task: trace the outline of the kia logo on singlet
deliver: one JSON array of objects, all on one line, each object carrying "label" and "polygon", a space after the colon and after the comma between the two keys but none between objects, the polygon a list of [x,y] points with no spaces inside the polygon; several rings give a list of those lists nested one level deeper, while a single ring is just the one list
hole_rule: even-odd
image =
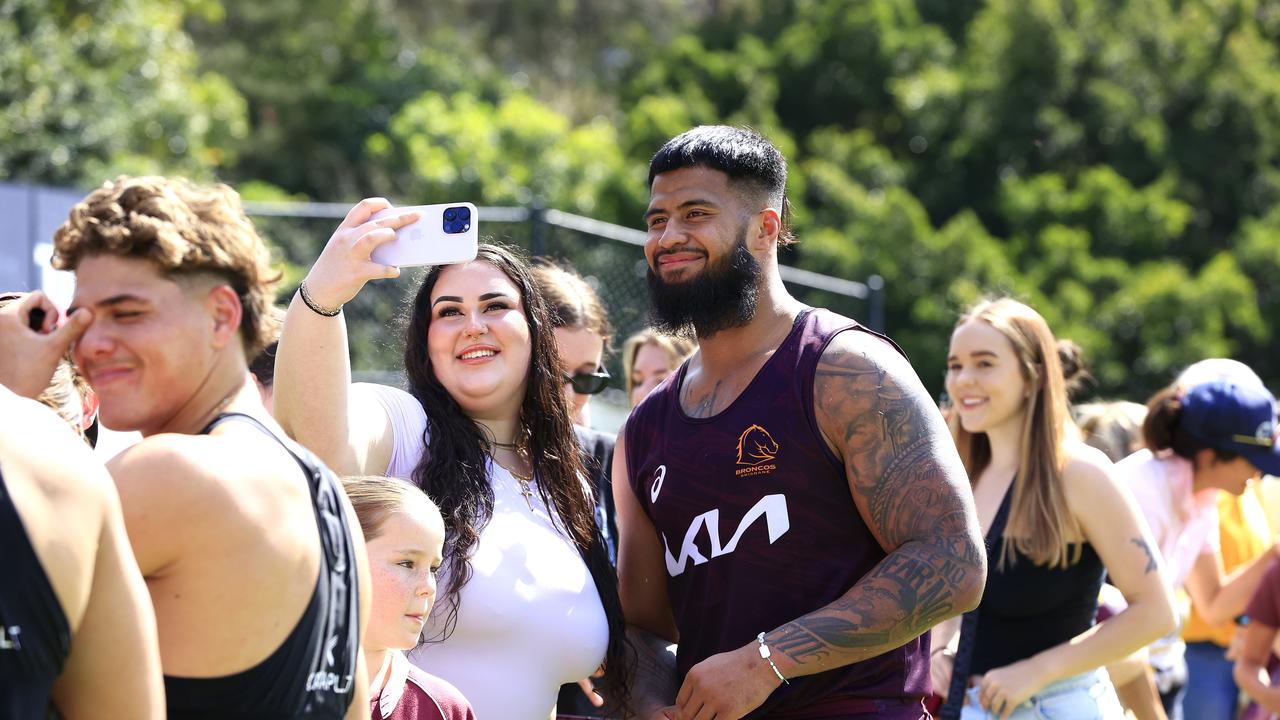
[{"label": "kia logo on singlet", "polygon": [[776,460],[779,450],[779,445],[765,428],[757,424],[752,424],[741,433],[737,446],[737,455],[736,464],[739,466],[735,473],[739,477],[768,474],[778,467],[770,461]]},{"label": "kia logo on singlet", "polygon": [[[720,533],[720,509],[713,509],[694,517],[678,548],[679,556],[674,555],[665,533],[660,533],[664,546],[666,567],[670,576],[675,577],[683,574],[689,561],[695,566],[704,564],[715,558],[733,553],[744,535],[752,525],[763,517],[770,546],[790,530],[790,524],[786,498],[784,494],[772,494],[763,497],[745,513],[728,542],[722,544]],[[705,530],[708,551],[705,555],[698,545],[698,540]]]}]

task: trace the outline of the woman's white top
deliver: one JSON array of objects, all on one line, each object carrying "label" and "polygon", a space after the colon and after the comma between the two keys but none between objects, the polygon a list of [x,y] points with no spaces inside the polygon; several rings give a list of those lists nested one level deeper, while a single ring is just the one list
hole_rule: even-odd
[{"label": "woman's white top", "polygon": [[[492,517],[482,530],[470,561],[473,575],[460,592],[456,627],[444,642],[426,643],[407,653],[412,663],[456,686],[472,704],[478,720],[546,720],[552,713],[560,686],[592,675],[603,662],[608,642],[607,620],[594,581],[579,553],[542,501],[533,482],[532,511],[521,492],[520,484],[508,471],[489,458],[488,475],[495,497]],[[425,450],[426,415],[418,401],[406,392],[381,385],[357,384],[352,391],[372,393],[387,412],[393,431],[394,447],[386,475],[408,480]],[[448,613],[447,603],[438,601],[423,632],[423,638],[438,637]],[[437,598],[443,598],[449,579],[442,576]]]}]

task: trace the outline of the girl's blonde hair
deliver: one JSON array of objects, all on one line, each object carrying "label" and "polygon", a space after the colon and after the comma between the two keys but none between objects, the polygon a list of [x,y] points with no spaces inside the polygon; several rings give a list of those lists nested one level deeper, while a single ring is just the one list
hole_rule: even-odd
[{"label": "girl's blonde hair", "polygon": [[343,487],[358,517],[365,541],[373,540],[380,535],[385,521],[390,515],[415,509],[421,509],[438,516],[439,510],[426,494],[417,488],[400,480],[383,476],[354,476],[343,478]]},{"label": "girl's blonde hair", "polygon": [[[1072,558],[1068,539],[1077,528],[1066,501],[1063,480],[1066,458],[1064,446],[1069,418],[1066,384],[1059,346],[1043,317],[1029,306],[1009,298],[980,301],[964,313],[956,323],[957,328],[969,322],[983,322],[1000,332],[1010,341],[1029,391],[1024,403],[1025,415],[1021,433],[1019,465],[1013,482],[1010,512],[998,567],[1013,562],[1013,552],[1024,554],[1037,564],[1064,568],[1079,560],[1079,547]],[[968,433],[960,424],[958,415],[953,412],[948,424],[972,483],[991,462],[991,448],[986,433]]]}]

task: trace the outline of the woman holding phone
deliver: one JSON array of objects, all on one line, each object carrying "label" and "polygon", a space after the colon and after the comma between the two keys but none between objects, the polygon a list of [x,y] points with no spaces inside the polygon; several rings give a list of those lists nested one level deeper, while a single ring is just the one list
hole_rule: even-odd
[{"label": "woman holding phone", "polygon": [[371,261],[369,254],[416,218],[411,214],[370,218],[391,205],[384,199],[368,199],[355,206],[328,242],[289,307],[278,349],[275,412],[283,427],[343,475],[388,475],[413,482],[439,506],[447,530],[439,599],[410,658],[458,687],[471,701],[479,718],[545,720],[553,710],[559,685],[587,677],[604,664],[606,700],[625,704],[622,619],[614,576],[595,523],[594,506],[562,386],[562,374],[545,302],[534,289],[527,264],[502,247],[482,244],[474,261],[429,268],[409,308],[404,363],[410,392],[373,384],[351,384],[345,325],[340,310],[369,280],[396,277],[400,270]]}]

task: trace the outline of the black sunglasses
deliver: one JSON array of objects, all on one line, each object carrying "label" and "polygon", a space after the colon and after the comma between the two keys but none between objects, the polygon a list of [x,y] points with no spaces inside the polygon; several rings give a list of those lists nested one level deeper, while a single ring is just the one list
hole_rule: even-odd
[{"label": "black sunglasses", "polygon": [[601,367],[596,373],[584,373],[564,374],[563,382],[572,385],[574,391],[579,394],[592,395],[600,393],[608,386],[611,377],[606,368]]}]

